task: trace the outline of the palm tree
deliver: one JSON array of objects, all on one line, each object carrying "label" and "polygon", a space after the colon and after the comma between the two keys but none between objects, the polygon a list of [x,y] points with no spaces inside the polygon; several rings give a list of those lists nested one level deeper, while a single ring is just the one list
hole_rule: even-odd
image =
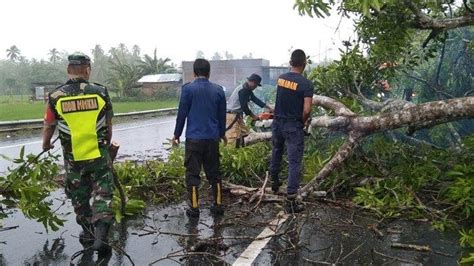
[{"label": "palm tree", "polygon": [[114,54],[116,54],[117,50],[117,48],[113,47],[111,47],[108,52],[112,57]]},{"label": "palm tree", "polygon": [[111,72],[108,80],[107,81],[111,86],[117,90],[120,96],[129,96],[131,89],[137,85],[136,83],[141,76],[140,70],[137,66],[133,64],[129,64],[125,63],[118,58],[114,60],[110,60],[111,66]]},{"label": "palm tree", "polygon": [[227,51],[225,51],[225,56],[226,60],[232,60],[233,59],[233,55]]},{"label": "palm tree", "polygon": [[101,46],[102,45],[96,44],[98,45],[95,45],[94,49],[91,50],[94,60],[94,62],[96,61],[104,55],[104,51]]},{"label": "palm tree", "polygon": [[139,61],[139,67],[141,70],[143,75],[153,74],[166,73],[171,73],[176,71],[176,70],[171,64],[170,66],[171,59],[169,58],[157,58],[157,51],[155,48],[154,52],[153,57],[149,56],[150,55],[145,54],[143,60]]},{"label": "palm tree", "polygon": [[141,50],[139,46],[138,45],[134,45],[132,48],[132,55],[135,57],[139,57],[140,55]]},{"label": "palm tree", "polygon": [[21,51],[20,50],[16,45],[12,45],[9,49],[6,49],[7,54],[7,58],[8,58],[12,61],[17,61],[15,60],[19,59]]},{"label": "palm tree", "polygon": [[216,51],[212,58],[212,60],[222,60],[222,56],[217,52]]},{"label": "palm tree", "polygon": [[198,50],[196,54],[196,59],[204,59],[205,57],[204,52],[202,50]]},{"label": "palm tree", "polygon": [[128,54],[128,50],[125,44],[123,43],[119,43],[118,48],[120,51],[122,56],[124,57],[127,52]]},{"label": "palm tree", "polygon": [[59,52],[56,48],[54,48],[50,50],[49,51],[50,59],[49,57],[50,62],[55,63],[56,63],[56,61],[60,59]]}]

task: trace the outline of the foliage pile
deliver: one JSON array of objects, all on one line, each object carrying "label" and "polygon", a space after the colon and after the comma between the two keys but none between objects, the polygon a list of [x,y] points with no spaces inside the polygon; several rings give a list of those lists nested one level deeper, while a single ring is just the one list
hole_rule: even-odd
[{"label": "foliage pile", "polygon": [[[339,168],[333,173],[321,184],[321,188],[333,192],[335,196],[352,198],[353,202],[358,205],[374,212],[382,218],[387,219],[404,217],[414,219],[427,219],[431,221],[433,228],[440,230],[461,228],[461,242],[463,246],[472,248],[471,240],[474,236],[471,223],[474,219],[474,166],[471,161],[474,156],[474,135],[466,137],[463,141],[461,150],[453,149],[437,149],[430,146],[415,146],[402,142],[393,141],[390,137],[379,134],[365,141],[363,145]],[[341,138],[333,137],[329,139],[323,138],[310,140],[308,145],[314,149],[311,156],[305,156],[305,172],[306,178],[310,178],[323,167],[325,163],[336,151],[333,144],[338,142]],[[464,259],[464,261],[473,260],[472,256]],[[430,131],[437,131],[437,127]]]},{"label": "foliage pile", "polygon": [[[25,155],[23,146],[18,158],[13,159],[3,156],[1,157],[14,163],[17,167],[8,168],[9,173],[5,176],[0,176],[0,220],[7,217],[13,208],[19,208],[26,217],[37,221],[43,224],[46,230],[50,229],[54,231],[58,230],[64,223],[64,221],[57,212],[60,209],[53,210],[54,206],[54,199],[49,194],[63,186],[59,180],[59,167],[57,166],[59,155],[48,154],[38,158],[32,154]],[[145,205],[144,201],[132,198],[127,196],[129,191],[125,190],[127,199],[125,210],[125,216],[132,216],[138,214],[144,209]],[[113,209],[117,222],[120,222],[124,217],[121,212],[120,207],[120,199],[118,191],[116,190],[113,201]]]},{"label": "foliage pile", "polygon": [[142,198],[156,203],[171,202],[181,199],[185,190],[184,179],[185,174],[184,161],[184,152],[183,148],[173,148],[166,161],[160,160],[146,161],[142,163],[127,161],[123,163],[116,164],[115,168],[120,181],[124,187],[131,195],[138,196]]},{"label": "foliage pile", "polygon": [[56,164],[59,156],[50,154],[46,157],[41,158],[35,163],[35,156],[31,154],[25,156],[24,151],[24,147],[21,148],[19,158],[12,160],[3,156],[3,158],[9,160],[18,165],[18,167],[13,169],[9,169],[9,174],[6,176],[0,176],[0,219],[4,218],[8,215],[9,209],[16,207],[22,210],[23,214],[30,219],[34,219],[43,224],[46,229],[58,230],[60,226],[62,226],[64,221],[58,217],[56,213],[52,210],[53,206],[53,199],[49,197],[51,192],[57,188],[57,184],[54,179],[58,174],[59,170]]},{"label": "foliage pile", "polygon": [[270,153],[271,147],[266,143],[259,143],[257,144],[238,149],[235,148],[231,145],[221,148],[221,172],[224,178],[232,183],[242,185],[253,187],[257,185],[260,177],[265,176],[265,172],[268,171],[268,167],[270,159]]}]

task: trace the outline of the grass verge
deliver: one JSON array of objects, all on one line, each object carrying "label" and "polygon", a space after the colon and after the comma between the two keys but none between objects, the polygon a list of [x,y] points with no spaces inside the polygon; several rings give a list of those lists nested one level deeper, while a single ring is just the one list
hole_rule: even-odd
[{"label": "grass verge", "polygon": [[[9,121],[31,119],[39,119],[43,117],[45,108],[45,104],[41,102],[26,103],[24,102],[17,102],[13,103],[0,103],[0,121]],[[113,103],[114,112],[119,113],[150,110],[157,109],[177,107],[178,103],[177,100],[162,100],[164,101],[148,102],[119,102]]]}]

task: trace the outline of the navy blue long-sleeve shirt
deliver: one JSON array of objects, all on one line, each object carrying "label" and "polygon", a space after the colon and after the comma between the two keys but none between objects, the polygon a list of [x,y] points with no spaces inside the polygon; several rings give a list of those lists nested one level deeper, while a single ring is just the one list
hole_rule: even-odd
[{"label": "navy blue long-sleeve shirt", "polygon": [[222,87],[209,81],[207,78],[197,78],[192,82],[184,85],[182,88],[176,124],[174,133],[175,137],[180,137],[186,121],[187,124],[185,137],[189,139],[217,139],[222,138],[225,134],[226,112],[226,104],[225,95]]}]

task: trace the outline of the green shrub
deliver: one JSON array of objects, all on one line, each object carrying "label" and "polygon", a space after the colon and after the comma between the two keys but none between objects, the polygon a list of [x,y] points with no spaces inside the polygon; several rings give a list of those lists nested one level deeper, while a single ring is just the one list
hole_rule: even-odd
[{"label": "green shrub", "polygon": [[0,220],[8,215],[2,211],[12,208],[18,207],[27,218],[35,220],[43,224],[46,230],[50,229],[54,231],[58,230],[63,224],[64,220],[60,219],[52,209],[53,201],[49,196],[58,186],[54,178],[58,176],[59,170],[57,163],[59,156],[50,154],[46,156],[39,158],[35,161],[36,156],[32,154],[24,155],[24,147],[22,147],[20,153],[19,158],[13,159],[2,156],[3,158],[11,161],[18,166],[13,169],[9,169],[9,173],[5,176],[0,176]]},{"label": "green shrub", "polygon": [[270,146],[266,143],[257,143],[259,144],[252,145],[237,149],[229,145],[221,148],[221,174],[231,182],[236,184],[248,186],[254,186],[258,184],[258,179],[256,175],[260,177],[265,175],[265,172],[268,170],[270,157]]}]

